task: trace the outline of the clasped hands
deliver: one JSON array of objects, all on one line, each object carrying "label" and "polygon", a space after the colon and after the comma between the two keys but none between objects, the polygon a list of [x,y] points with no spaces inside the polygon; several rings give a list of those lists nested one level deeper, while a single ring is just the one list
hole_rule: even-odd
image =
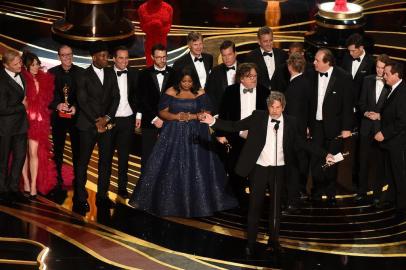
[{"label": "clasped hands", "polygon": [[104,117],[100,117],[96,119],[96,126],[98,133],[103,133],[107,131],[107,125],[109,121],[109,120],[105,115]]},{"label": "clasped hands", "polygon": [[380,114],[372,111],[366,111],[364,114],[364,116],[370,119],[371,120],[380,120]]},{"label": "clasped hands", "polygon": [[65,103],[60,103],[58,104],[56,109],[61,112],[68,113],[74,115],[76,111],[75,107],[73,106],[69,107],[69,104]]},{"label": "clasped hands", "polygon": [[205,112],[201,112],[194,114],[187,112],[179,112],[177,115],[177,120],[181,122],[187,122],[191,120],[197,120],[201,121],[205,118],[206,117],[204,116],[208,114]]}]

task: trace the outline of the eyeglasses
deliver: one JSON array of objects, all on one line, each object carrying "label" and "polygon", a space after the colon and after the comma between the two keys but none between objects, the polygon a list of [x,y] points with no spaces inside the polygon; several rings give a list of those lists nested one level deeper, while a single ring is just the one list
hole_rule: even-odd
[{"label": "eyeglasses", "polygon": [[245,77],[251,79],[256,79],[257,77],[257,75],[255,74],[249,74],[243,77]]}]

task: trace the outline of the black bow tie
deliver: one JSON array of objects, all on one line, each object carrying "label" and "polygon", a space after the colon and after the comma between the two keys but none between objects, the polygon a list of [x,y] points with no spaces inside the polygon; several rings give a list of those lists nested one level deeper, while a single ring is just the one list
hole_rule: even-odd
[{"label": "black bow tie", "polygon": [[128,70],[124,70],[120,71],[119,70],[116,72],[118,77],[119,77],[123,74],[127,74],[128,72]]},{"label": "black bow tie", "polygon": [[328,77],[328,72],[324,73],[320,73],[322,72],[319,73],[320,77],[324,77],[322,76]]},{"label": "black bow tie", "polygon": [[194,62],[200,61],[198,62],[203,62],[203,58],[201,56],[200,58],[196,57],[194,58]]},{"label": "black bow tie", "polygon": [[273,56],[272,52],[263,52],[263,56],[266,56],[273,57]]},{"label": "black bow tie", "polygon": [[248,93],[246,92],[253,93],[253,88],[248,88],[250,89],[244,88],[243,91],[244,94]]},{"label": "black bow tie", "polygon": [[155,74],[158,74],[156,75],[160,74],[165,75],[166,71],[167,70],[156,70],[155,68]]},{"label": "black bow tie", "polygon": [[274,122],[278,124],[280,123],[280,120],[272,119],[271,118],[271,122]]},{"label": "black bow tie", "polygon": [[361,58],[359,57],[355,58],[353,58],[353,61],[357,61],[360,62],[361,60]]},{"label": "black bow tie", "polygon": [[227,67],[226,65],[226,71],[233,70],[235,70],[235,66]]},{"label": "black bow tie", "polygon": [[379,76],[376,76],[376,80],[384,81],[382,80],[384,80],[383,77]]},{"label": "black bow tie", "polygon": [[15,73],[14,78],[15,78],[21,74],[19,73]]}]

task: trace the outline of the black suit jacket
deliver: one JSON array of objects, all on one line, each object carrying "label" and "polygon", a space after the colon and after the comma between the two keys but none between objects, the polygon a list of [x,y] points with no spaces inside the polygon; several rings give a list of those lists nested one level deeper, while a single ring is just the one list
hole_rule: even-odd
[{"label": "black suit jacket", "polygon": [[225,90],[228,87],[227,74],[226,66],[223,62],[222,64],[215,66],[212,70],[207,80],[206,86],[205,90],[209,97],[213,106],[213,112],[211,113],[217,114],[221,103],[221,99]]},{"label": "black suit jacket", "polygon": [[[22,102],[25,96],[25,90],[12,78],[8,75],[4,69],[0,69],[0,74],[0,136],[11,136],[19,134],[23,134],[27,132],[28,128],[28,124],[26,110]],[[22,76],[20,75],[22,81],[25,89],[25,82]]]},{"label": "black suit jacket", "polygon": [[[324,98],[322,110],[323,112],[323,128],[326,138],[330,139],[334,138],[340,134],[342,130],[352,130],[353,114],[353,102],[351,90],[352,88],[352,80],[351,75],[338,66],[334,66],[326,91]],[[310,126],[313,130],[316,118],[318,95],[318,80],[319,72],[312,72],[309,76],[311,85],[310,108]]]},{"label": "black suit jacket", "polygon": [[406,144],[406,84],[403,80],[400,85],[398,85],[384,102],[381,112],[381,131],[384,137],[384,141],[382,143],[382,147],[389,149],[403,148]]},{"label": "black suit jacket", "polygon": [[[369,54],[366,53],[364,57],[361,62],[356,74],[353,80],[354,102],[357,106],[360,96],[363,82],[365,77],[372,74],[375,74],[375,60],[373,56]],[[342,68],[350,74],[352,74],[352,67],[353,59],[351,55],[347,52],[343,57]]]},{"label": "black suit jacket", "polygon": [[362,117],[360,129],[360,134],[364,136],[373,135],[379,130],[380,124],[380,120],[374,121],[364,116],[364,112],[371,111],[380,113],[383,105],[389,92],[388,88],[384,84],[384,87],[378,99],[378,102],[376,102],[376,75],[369,75],[364,78],[364,80],[360,97],[359,104],[360,113]]},{"label": "black suit jacket", "polygon": [[261,48],[257,48],[248,53],[245,59],[245,62],[249,62],[254,63],[258,66],[258,83],[264,86],[269,89],[273,89],[277,90],[276,77],[275,75],[284,63],[286,63],[287,57],[287,53],[282,50],[277,48],[273,48],[273,57],[275,61],[275,71],[271,81],[269,78],[269,76],[265,61],[260,49]]},{"label": "black suit jacket", "polygon": [[[127,96],[129,104],[134,115],[139,111],[139,107],[140,101],[138,97],[137,96],[138,94],[137,87],[138,89],[139,71],[136,69],[128,66],[127,71],[128,69],[127,76]],[[112,67],[107,68],[111,70],[111,72],[115,73],[114,68]],[[118,87],[117,75],[115,77],[116,79],[117,85]]]},{"label": "black suit jacket", "polygon": [[[223,95],[221,100],[221,104],[219,110],[219,118],[226,120],[237,121],[241,119],[241,109],[240,86],[240,82],[235,84],[227,87]],[[269,90],[262,86],[257,84],[256,91],[256,110],[267,110],[266,99],[269,94]],[[239,137],[238,132],[225,134],[224,132],[216,132],[217,136],[226,136],[228,140],[232,143],[241,140],[241,137]]]},{"label": "black suit jacket", "polygon": [[119,104],[120,96],[115,73],[109,68],[104,68],[104,80],[103,85],[93,69],[92,64],[78,77],[78,83],[77,96],[79,107],[79,114],[76,126],[81,130],[86,130],[96,128],[95,123],[97,118],[107,115],[113,120]]},{"label": "black suit jacket", "polygon": [[[200,85],[198,74],[195,67],[194,62],[189,52],[178,59],[174,62],[173,67],[175,74],[179,74],[182,69],[186,67],[188,67],[192,69],[195,78],[199,84],[199,88],[205,88],[205,85]],[[209,54],[205,53],[202,53],[203,62],[205,67],[207,77],[207,79],[209,75],[213,66],[213,56]],[[207,80],[206,78],[206,82],[207,84]]]},{"label": "black suit jacket", "polygon": [[309,106],[310,102],[309,93],[310,85],[307,78],[302,74],[295,78],[289,83],[285,92],[286,102],[286,106],[284,112],[288,115],[296,117],[301,134],[306,135],[306,128],[308,127],[309,111]]},{"label": "black suit jacket", "polygon": [[55,87],[54,90],[54,96],[53,100],[49,106],[51,110],[56,110],[57,105],[65,102],[64,97],[63,89],[66,83],[69,88],[68,97],[68,103],[73,106],[77,107],[77,82],[78,78],[84,69],[78,66],[73,65],[68,72],[64,71],[61,65],[59,65],[49,69],[49,72],[53,74],[55,79],[54,82]]},{"label": "black suit jacket", "polygon": [[[215,125],[214,123],[213,128],[233,132],[244,130],[248,130],[248,136],[242,150],[238,161],[235,170],[237,174],[243,177],[247,177],[253,169],[265,145],[269,118],[269,113],[266,111],[261,111],[257,110],[250,116],[242,120],[235,122],[229,121],[225,121],[221,119],[217,119]],[[299,136],[295,118],[283,114],[284,119],[283,140],[283,148],[285,165],[288,172],[293,168],[297,168],[298,161],[297,158],[297,152],[303,149],[320,156],[326,157],[327,152],[309,144],[309,145]]]},{"label": "black suit jacket", "polygon": [[150,123],[158,114],[158,106],[161,95],[163,93],[170,87],[174,85],[174,72],[172,68],[168,66],[166,68],[166,73],[164,74],[164,78],[161,91],[159,88],[159,85],[155,71],[153,65],[141,71],[139,81],[139,92],[138,96],[141,101],[140,106],[140,111],[142,114],[142,128],[154,128],[156,127]]}]

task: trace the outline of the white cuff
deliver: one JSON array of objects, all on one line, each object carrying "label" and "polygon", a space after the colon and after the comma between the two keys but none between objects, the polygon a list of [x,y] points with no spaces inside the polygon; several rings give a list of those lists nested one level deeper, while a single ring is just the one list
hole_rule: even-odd
[{"label": "white cuff", "polygon": [[214,125],[216,122],[216,118],[213,118],[213,122],[209,124],[210,127]]},{"label": "white cuff", "polygon": [[142,113],[138,112],[136,114],[136,119],[137,119],[141,120],[142,118]]},{"label": "white cuff", "polygon": [[157,115],[151,122],[151,124],[155,124],[153,123],[158,120],[159,119],[160,119]]}]

